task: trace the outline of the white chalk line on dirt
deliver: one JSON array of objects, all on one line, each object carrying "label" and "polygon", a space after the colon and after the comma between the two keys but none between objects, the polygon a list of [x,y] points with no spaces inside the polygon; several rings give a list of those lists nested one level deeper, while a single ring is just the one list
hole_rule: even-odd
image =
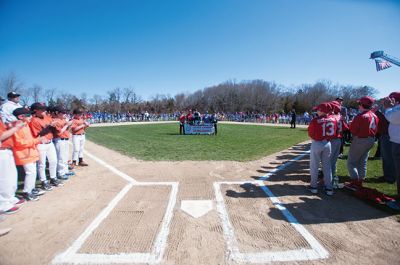
[{"label": "white chalk line on dirt", "polygon": [[[310,152],[308,151],[292,159],[263,176],[259,180],[253,181],[232,181],[214,182],[213,186],[216,196],[216,207],[219,215],[222,221],[224,236],[227,243],[229,258],[235,261],[240,262],[263,263],[275,261],[295,261],[308,260],[323,259],[328,257],[329,253],[315,238],[315,237],[306,230],[280,201],[270,190],[264,183],[264,181],[274,174],[306,156]],[[221,189],[221,185],[235,185],[246,184],[246,183],[258,185],[271,200],[275,206],[279,209],[288,221],[303,237],[311,247],[311,249],[304,249],[281,251],[267,251],[257,252],[241,253],[238,246],[237,240],[234,233],[234,229],[230,221],[228,213],[226,209]]]},{"label": "white chalk line on dirt", "polygon": [[[173,216],[173,210],[176,204],[179,182],[138,182],[133,178],[117,169],[99,158],[85,151],[85,155],[86,155],[115,174],[128,181],[128,183],[95,218],[92,222],[71,246],[64,252],[56,256],[51,263],[56,264],[63,264],[67,263],[72,264],[99,264],[122,263],[160,263],[165,251],[169,230],[170,223]],[[77,253],[87,239],[100,224],[111,212],[133,186],[160,186],[163,185],[172,186],[169,200],[161,226],[160,231],[157,236],[151,253],[123,253],[111,255],[105,254],[79,254]]]}]

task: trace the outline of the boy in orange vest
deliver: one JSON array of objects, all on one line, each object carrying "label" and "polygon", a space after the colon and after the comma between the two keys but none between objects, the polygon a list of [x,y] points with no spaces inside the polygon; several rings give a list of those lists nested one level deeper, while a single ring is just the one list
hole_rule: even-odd
[{"label": "boy in orange vest", "polygon": [[28,125],[31,120],[31,113],[29,109],[23,108],[18,108],[13,111],[13,113],[16,118],[24,123],[23,127],[13,135],[14,144],[13,149],[14,156],[15,160],[15,164],[19,166],[23,166],[25,173],[25,178],[23,192],[23,196],[25,200],[30,201],[38,201],[38,195],[40,195],[44,193],[33,192],[35,187],[36,177],[37,172],[36,167],[36,163],[39,159],[39,155],[36,145],[46,140],[43,138],[34,138]]}]

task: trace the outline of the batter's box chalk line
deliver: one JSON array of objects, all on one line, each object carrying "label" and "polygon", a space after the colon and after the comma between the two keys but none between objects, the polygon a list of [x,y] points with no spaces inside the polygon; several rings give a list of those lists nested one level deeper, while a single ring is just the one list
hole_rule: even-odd
[{"label": "batter's box chalk line", "polygon": [[[128,181],[128,183],[95,218],[85,230],[73,243],[66,251],[56,256],[51,263],[55,264],[101,264],[124,263],[160,263],[164,254],[169,233],[169,228],[173,215],[173,211],[176,204],[179,182],[139,182],[93,155],[85,151],[85,155],[86,155],[95,161],[108,169],[117,175]],[[108,254],[91,254],[77,253],[87,239],[92,233],[111,212],[130,190],[133,186],[171,186],[171,192],[165,214],[162,221],[160,230],[155,240],[151,253],[123,253],[110,255]]]},{"label": "batter's box chalk line", "polygon": [[[237,262],[258,263],[264,263],[276,261],[297,261],[323,259],[328,258],[330,253],[316,240],[314,236],[307,231],[304,226],[300,224],[297,220],[264,183],[270,176],[280,171],[309,154],[309,151],[294,158],[263,176],[259,180],[253,181],[235,181],[215,182],[213,184],[216,197],[216,208],[219,216],[222,222],[223,231],[227,246],[228,252],[228,258]],[[271,200],[274,206],[279,209],[295,230],[301,234],[311,247],[311,249],[307,249],[303,248],[295,250],[279,251],[265,251],[259,252],[241,253],[239,249],[237,240],[235,236],[234,229],[230,221],[221,190],[221,185],[241,185],[243,184],[253,184],[259,186],[263,191]]]}]

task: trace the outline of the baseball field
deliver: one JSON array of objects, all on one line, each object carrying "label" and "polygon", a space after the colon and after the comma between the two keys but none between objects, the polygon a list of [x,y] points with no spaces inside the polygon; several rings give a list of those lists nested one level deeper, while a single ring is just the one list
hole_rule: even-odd
[{"label": "baseball field", "polygon": [[[90,167],[76,168],[76,176],[65,182],[64,186],[47,193],[37,202],[27,203],[19,213],[8,217],[2,224],[14,228],[9,235],[0,238],[0,264],[227,264],[263,264],[267,263],[288,264],[399,264],[400,226],[398,215],[376,208],[355,198],[345,191],[339,189],[331,198],[321,191],[315,195],[305,190],[309,180],[309,144],[306,128],[290,129],[286,127],[220,124],[217,136],[180,136],[178,123],[158,124],[138,124],[133,125],[94,127],[88,130],[85,157]],[[379,174],[379,167],[371,160],[370,177]],[[339,163],[339,174],[345,175],[344,160]]]}]

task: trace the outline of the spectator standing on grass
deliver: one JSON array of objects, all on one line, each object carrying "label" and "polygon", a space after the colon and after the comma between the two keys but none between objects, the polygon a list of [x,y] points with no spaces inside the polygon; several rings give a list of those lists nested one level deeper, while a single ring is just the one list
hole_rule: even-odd
[{"label": "spectator standing on grass", "polygon": [[379,120],[371,109],[375,100],[368,96],[358,99],[360,113],[354,118],[350,125],[350,131],[353,136],[352,142],[350,146],[347,163],[347,166],[351,180],[350,183],[346,183],[346,187],[350,189],[355,190],[362,186],[362,183],[365,179],[367,171],[367,162],[369,153],[374,144]]},{"label": "spectator standing on grass", "polygon": [[304,124],[307,125],[309,124],[310,120],[310,116],[308,112],[306,110],[303,115],[304,119]]},{"label": "spectator standing on grass", "polygon": [[384,104],[385,108],[386,108],[385,112],[385,116],[389,123],[389,129],[388,131],[390,139],[393,159],[395,167],[396,178],[397,186],[397,197],[395,206],[400,210],[400,92],[394,92],[389,95],[389,97],[385,99]]},{"label": "spectator standing on grass", "polygon": [[71,166],[73,167],[77,165],[82,166],[88,166],[88,164],[87,163],[83,161],[84,148],[85,140],[85,132],[88,127],[89,127],[89,123],[84,120],[83,117],[83,113],[80,109],[75,109],[73,112],[73,118],[71,128],[72,133],[73,151],[72,164]]},{"label": "spectator standing on grass", "polygon": [[19,104],[20,100],[20,94],[19,94],[15,92],[9,92],[7,95],[8,100],[3,104],[1,106],[0,112],[4,123],[6,124],[17,120],[13,113],[14,110],[23,106]]},{"label": "spectator standing on grass", "polygon": [[292,109],[291,114],[290,112],[291,119],[290,123],[291,127],[289,128],[294,128],[292,129],[296,128],[296,113],[295,109]]},{"label": "spectator standing on grass", "polygon": [[329,103],[322,103],[316,107],[316,109],[318,116],[312,120],[308,128],[308,134],[312,140],[310,152],[310,173],[311,179],[309,189],[313,194],[318,193],[318,168],[321,161],[324,178],[325,191],[328,196],[333,195],[332,178],[331,164],[330,160],[331,150],[331,144],[330,140],[335,136],[337,129],[337,125],[336,120],[328,115],[332,110]]}]

